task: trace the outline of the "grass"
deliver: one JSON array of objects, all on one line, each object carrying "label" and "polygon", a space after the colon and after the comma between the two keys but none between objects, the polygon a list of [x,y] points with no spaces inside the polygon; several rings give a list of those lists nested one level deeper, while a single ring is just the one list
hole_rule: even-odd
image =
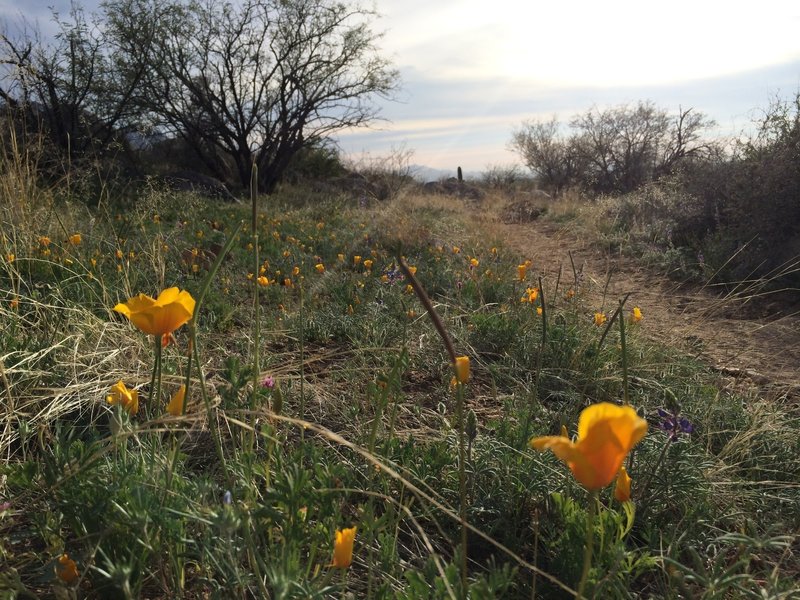
[{"label": "grass", "polygon": [[[538,285],[536,264],[519,283],[517,265],[523,262],[475,212],[448,199],[406,195],[365,209],[340,198],[309,198],[301,204],[293,191],[259,200],[259,261],[271,283],[259,289],[260,333],[253,328],[255,279],[249,208],[210,205],[196,198],[149,189],[127,211],[71,204],[28,183],[24,200],[3,196],[0,271],[0,377],[3,401],[0,428],[0,589],[11,598],[53,597],[490,598],[569,597],[580,581],[589,495],[553,455],[531,452],[526,443],[531,436],[557,434],[563,424],[573,436],[581,409],[598,401],[629,401],[649,420],[650,432],[630,457],[635,518],[602,489],[587,594],[591,597],[735,597],[788,598],[797,593],[800,486],[800,412],[788,401],[732,393],[703,364],[650,340],[648,317],[626,326],[627,390],[624,385],[619,328],[595,327],[588,290],[544,276],[545,316],[520,299],[526,287]],[[190,327],[181,328],[163,354],[162,396],[133,417],[104,399],[118,379],[139,390],[142,400],[150,394],[153,343],[110,309],[134,295],[177,286],[198,297],[206,282],[209,289],[195,323],[197,341],[185,416],[166,415],[166,402],[186,376]],[[471,357],[471,379],[463,388],[466,415],[460,427],[449,358],[420,301],[397,268],[397,255],[404,255],[440,315],[457,353]],[[334,532],[357,525],[353,565],[348,569],[331,569]],[[695,428],[674,437],[659,429],[658,408],[680,412]],[[75,562],[80,579],[69,583],[56,575],[64,552]],[[460,507],[467,518],[467,592],[463,591]],[[465,489],[459,492],[458,439],[465,434]],[[241,222],[246,222],[215,274],[209,269]],[[253,372],[255,343],[259,349],[258,372]],[[621,313],[628,320],[634,297]],[[259,385],[269,375],[275,387]]]}]

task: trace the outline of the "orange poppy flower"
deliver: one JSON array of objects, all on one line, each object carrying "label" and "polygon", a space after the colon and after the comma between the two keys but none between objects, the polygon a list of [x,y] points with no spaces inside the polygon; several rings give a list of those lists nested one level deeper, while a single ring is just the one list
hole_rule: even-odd
[{"label": "orange poppy flower", "polygon": [[141,294],[115,306],[113,310],[125,316],[139,329],[146,334],[159,336],[168,335],[186,323],[192,318],[195,306],[195,301],[188,291],[182,291],[176,287],[172,287],[161,292],[157,299]]},{"label": "orange poppy flower", "polygon": [[177,392],[172,396],[167,408],[168,413],[173,416],[181,416],[183,412],[186,389],[186,385],[181,385]]},{"label": "orange poppy flower", "polygon": [[132,415],[137,415],[139,406],[138,397],[138,390],[134,389],[128,389],[121,379],[111,388],[110,392],[107,396],[107,403],[113,405],[117,404],[121,406]]},{"label": "orange poppy flower", "polygon": [[79,578],[79,573],[75,561],[70,558],[66,552],[58,558],[57,574],[59,578],[67,584],[71,584]]},{"label": "orange poppy flower", "polygon": [[470,372],[470,360],[468,356],[460,356],[456,358],[455,366],[456,378],[459,383],[465,384],[469,380]]},{"label": "orange poppy flower", "polygon": [[620,469],[614,490],[614,498],[620,502],[626,502],[630,500],[631,496],[631,479],[623,465]]},{"label": "orange poppy flower", "polygon": [[333,560],[331,566],[339,568],[348,568],[352,563],[353,548],[357,527],[353,527],[335,531],[334,551]]},{"label": "orange poppy flower", "polygon": [[592,405],[583,410],[578,420],[578,434],[576,443],[562,436],[546,436],[530,440],[531,447],[540,451],[551,449],[558,458],[566,462],[576,479],[585,487],[590,490],[600,489],[610,484],[619,471],[623,461],[629,452],[646,434],[648,426],[646,421],[638,416],[635,410],[630,406],[619,406],[605,402]]}]

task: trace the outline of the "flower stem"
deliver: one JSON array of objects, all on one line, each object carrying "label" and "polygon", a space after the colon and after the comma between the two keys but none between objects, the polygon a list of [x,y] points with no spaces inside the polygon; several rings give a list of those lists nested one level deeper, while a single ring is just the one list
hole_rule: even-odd
[{"label": "flower stem", "polygon": [[456,399],[456,415],[458,431],[458,455],[460,511],[459,515],[461,523],[461,579],[462,597],[467,599],[467,548],[468,544],[467,531],[467,501],[465,467],[466,458],[465,453],[465,429],[464,406],[464,384],[458,381]]},{"label": "flower stem", "polygon": [[585,598],[584,591],[587,582],[592,560],[594,531],[594,523],[597,511],[598,497],[598,490],[593,490],[590,495],[587,520],[586,541],[583,566],[576,597],[579,600]]},{"label": "flower stem", "polygon": [[254,305],[254,337],[253,360],[253,386],[250,407],[252,416],[251,429],[248,442],[248,447],[251,452],[255,443],[256,418],[255,413],[259,389],[260,369],[260,302],[259,285],[260,265],[259,246],[257,196],[258,166],[253,162],[251,174],[250,188],[252,208],[252,232],[254,251],[254,277],[255,282]]},{"label": "flower stem", "polygon": [[155,393],[157,377],[159,367],[161,348],[161,336],[154,336],[155,342],[155,351],[153,367],[149,389],[146,411],[148,418],[150,417],[152,412],[153,400]]},{"label": "flower stem", "polygon": [[620,298],[618,311],[619,315],[620,339],[621,353],[621,357],[623,380],[623,392],[624,404],[630,404],[628,378],[628,370],[626,344],[625,321],[623,313],[623,305],[624,301]]}]

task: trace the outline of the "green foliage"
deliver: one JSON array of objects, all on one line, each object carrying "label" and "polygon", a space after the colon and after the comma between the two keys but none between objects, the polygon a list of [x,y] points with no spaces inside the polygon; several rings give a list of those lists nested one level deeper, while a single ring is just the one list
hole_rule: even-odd
[{"label": "green foliage", "polygon": [[[198,317],[186,416],[166,416],[166,402],[187,374],[188,326],[163,350],[162,397],[150,385],[154,342],[109,310],[116,302],[176,285],[197,295],[209,276],[209,260],[249,212],[191,202],[177,206],[155,192],[136,210],[105,218],[98,212],[91,230],[73,207],[60,210],[60,220],[13,226],[0,255],[2,451],[7,458],[0,472],[0,536],[5,585],[40,598],[69,592],[69,585],[53,575],[63,552],[75,560],[82,580],[72,586],[85,597],[313,597],[446,598],[461,587],[457,416],[450,361],[418,298],[408,291],[394,252],[399,243],[380,212],[326,200],[288,207],[270,204],[268,216],[258,216],[260,271],[254,274],[252,237],[240,232],[210,285]],[[596,327],[580,290],[568,298],[544,277],[548,328],[532,303],[521,303],[515,256],[487,246],[483,231],[472,235],[461,214],[427,207],[418,211],[403,205],[418,227],[401,245],[459,351],[471,357],[471,379],[463,389],[471,423],[466,451],[466,514],[472,529],[467,538],[470,598],[515,598],[564,596],[566,590],[540,573],[534,580],[529,564],[575,588],[586,536],[586,494],[558,459],[526,449],[529,436],[575,432],[580,411],[593,402],[623,397],[619,330]],[[713,377],[696,362],[646,340],[647,320],[626,329],[631,399],[652,427],[630,460],[636,519],[602,491],[588,589],[596,598],[673,597],[683,594],[787,593],[797,563],[790,554],[800,471],[797,415],[790,408],[720,392]],[[345,571],[330,568],[335,530],[358,526],[353,564]],[[107,404],[104,396],[118,379],[139,390],[142,409],[134,416]],[[674,441],[658,429],[657,408],[676,408],[695,428]],[[261,338],[252,336],[254,286],[260,285]],[[253,345],[260,344],[260,373],[254,373]],[[66,241],[81,232],[80,245]]]}]

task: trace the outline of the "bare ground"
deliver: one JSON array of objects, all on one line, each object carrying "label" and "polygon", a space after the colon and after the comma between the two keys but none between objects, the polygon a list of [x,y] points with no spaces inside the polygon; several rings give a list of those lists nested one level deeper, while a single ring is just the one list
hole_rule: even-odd
[{"label": "bare ground", "polygon": [[[731,385],[757,387],[759,392],[775,398],[800,398],[800,310],[771,302],[769,296],[754,296],[752,290],[723,295],[713,288],[673,281],[622,255],[605,253],[572,232],[552,222],[537,220],[529,223],[517,224],[492,223],[492,227],[521,255],[533,260],[535,268],[553,282],[561,269],[562,290],[573,282],[572,262],[578,272],[583,271],[582,291],[589,302],[610,315],[620,298],[631,292],[627,307],[639,306],[644,316],[644,329],[656,342],[678,348],[696,356],[719,372]],[[769,314],[761,317],[752,315]]]}]

